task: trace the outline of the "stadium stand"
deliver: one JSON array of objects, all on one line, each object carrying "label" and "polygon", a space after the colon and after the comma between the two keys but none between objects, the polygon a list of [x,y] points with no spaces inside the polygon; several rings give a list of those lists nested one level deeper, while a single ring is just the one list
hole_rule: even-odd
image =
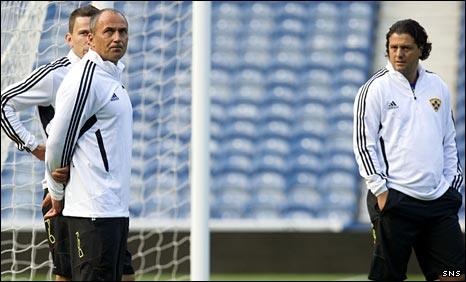
[{"label": "stadium stand", "polygon": [[211,208],[213,218],[231,217],[246,218],[320,218],[339,217],[345,224],[355,221],[360,193],[356,168],[352,151],[352,104],[358,88],[367,80],[372,63],[372,51],[369,47],[373,40],[378,6],[377,2],[213,2],[212,65],[212,119],[214,123],[210,134],[215,143],[224,144],[218,155],[214,154],[213,158],[220,157],[220,168],[214,172],[213,190],[225,193],[238,188],[218,180],[232,173],[241,172],[242,183],[247,185],[248,196],[239,198],[235,206],[214,204]]},{"label": "stadium stand", "polygon": [[[321,218],[338,217],[348,225],[356,220],[358,202],[360,195],[359,178],[352,151],[352,104],[358,89],[369,77],[373,62],[373,51],[370,47],[375,40],[379,2],[224,2],[212,2],[211,147],[212,162],[211,217],[216,218]],[[152,194],[154,187],[163,192],[174,184],[168,173],[160,180],[153,177],[157,170],[166,170],[189,159],[190,117],[190,106],[189,74],[190,54],[175,54],[171,47],[177,34],[189,32],[189,26],[183,26],[179,31],[173,22],[176,12],[167,7],[154,4],[154,9],[165,7],[163,20],[156,12],[146,23],[134,16],[140,12],[129,2],[116,2],[116,8],[124,11],[131,19],[130,32],[137,31],[130,41],[125,62],[128,67],[126,79],[134,109],[134,143],[133,154],[137,157],[133,167],[131,212],[133,216],[153,215],[172,199],[153,199],[144,205],[140,199]],[[39,65],[68,52],[65,43],[57,48],[49,48],[52,35],[66,32],[68,26],[54,24],[61,12],[50,4],[39,48]],[[460,42],[456,112],[458,148],[464,170],[465,139],[464,134],[464,12],[463,8]],[[186,187],[177,192],[179,197],[189,197],[189,175],[186,167],[177,177],[177,183],[185,183]],[[21,176],[7,168],[2,171],[2,184],[12,182],[14,177],[17,186]],[[170,114],[176,117],[162,124],[149,122]],[[17,193],[15,201],[30,202],[31,195]],[[2,191],[2,207],[11,197],[11,190]],[[169,59],[176,56],[184,58],[178,66]],[[147,86],[147,76],[154,77],[155,83]],[[181,215],[188,217],[189,204]],[[153,90],[156,95],[141,95]],[[33,212],[24,205],[24,213]],[[175,75],[174,82],[165,80]],[[35,201],[39,204],[41,199],[36,195]],[[153,47],[161,44],[167,48]],[[161,61],[164,69],[161,73]]]},{"label": "stadium stand", "polygon": [[[322,218],[339,216],[348,224],[356,218],[356,209],[359,192],[351,145],[352,103],[358,87],[368,78],[373,56],[369,43],[373,41],[378,2],[213,2],[212,21],[211,139],[212,161],[211,214],[212,218]],[[134,109],[134,134],[133,163],[130,211],[132,216],[175,216],[162,211],[178,197],[189,197],[189,175],[187,170],[177,175],[176,183],[186,183],[186,189],[181,189],[174,195],[166,193],[175,183],[169,172],[170,168],[189,159],[190,110],[189,76],[180,71],[190,68],[189,54],[185,55],[187,61],[177,66],[169,59],[177,55],[171,46],[177,33],[186,32],[189,26],[177,31],[177,26],[171,22],[176,14],[167,6],[154,5],[154,10],[165,6],[162,20],[157,12],[146,23],[134,16],[141,12],[130,2],[116,2],[116,8],[124,11],[131,19],[130,30],[134,35],[129,42],[128,53],[122,61],[128,66],[126,79]],[[38,64],[43,64],[66,53],[68,48],[64,43],[57,48],[49,48],[52,36],[66,32],[67,25],[54,25],[61,13],[70,13],[49,5],[39,48]],[[5,168],[2,172],[2,184],[7,182],[14,176],[11,170]],[[176,117],[163,123],[150,123],[158,118],[172,115]],[[2,205],[12,197],[8,191],[2,193]],[[31,194],[25,196],[14,201],[31,202]],[[148,86],[146,76],[154,77],[155,83]],[[176,216],[188,216],[189,206]],[[164,83],[167,78],[175,75],[175,81]],[[25,213],[34,211],[24,204]],[[154,91],[155,95],[142,95],[148,91]],[[337,214],[328,211],[338,206]],[[36,197],[35,202],[40,205],[40,197]],[[20,175],[15,173],[16,185]],[[153,176],[162,171],[160,178]],[[164,65],[161,73],[161,61]]]}]

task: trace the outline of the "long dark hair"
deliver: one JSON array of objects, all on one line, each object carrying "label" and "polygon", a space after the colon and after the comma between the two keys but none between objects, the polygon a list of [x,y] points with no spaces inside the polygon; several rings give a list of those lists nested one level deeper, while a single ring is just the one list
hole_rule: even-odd
[{"label": "long dark hair", "polygon": [[421,49],[422,53],[419,59],[424,60],[428,58],[430,54],[432,47],[432,43],[428,42],[428,36],[425,30],[417,21],[411,19],[402,20],[398,21],[391,26],[386,36],[386,54],[388,57],[389,51],[389,38],[393,33],[402,34],[408,34],[412,36],[417,46]]}]

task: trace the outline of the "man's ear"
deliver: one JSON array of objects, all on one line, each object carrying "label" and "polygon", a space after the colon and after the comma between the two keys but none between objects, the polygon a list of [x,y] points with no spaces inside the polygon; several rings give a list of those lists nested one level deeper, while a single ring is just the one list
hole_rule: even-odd
[{"label": "man's ear", "polygon": [[72,41],[72,36],[69,32],[65,34],[65,41],[71,49],[73,47],[72,44],[73,46]]},{"label": "man's ear", "polygon": [[91,48],[93,45],[93,35],[90,31],[87,36],[88,42],[88,44]]}]

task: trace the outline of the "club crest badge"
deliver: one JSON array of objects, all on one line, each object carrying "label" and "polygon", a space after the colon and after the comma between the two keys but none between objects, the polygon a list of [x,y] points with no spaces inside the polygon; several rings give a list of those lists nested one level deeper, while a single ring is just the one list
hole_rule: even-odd
[{"label": "club crest badge", "polygon": [[438,111],[441,105],[441,100],[437,98],[433,98],[429,99],[429,101],[433,108],[435,112],[439,112]]}]

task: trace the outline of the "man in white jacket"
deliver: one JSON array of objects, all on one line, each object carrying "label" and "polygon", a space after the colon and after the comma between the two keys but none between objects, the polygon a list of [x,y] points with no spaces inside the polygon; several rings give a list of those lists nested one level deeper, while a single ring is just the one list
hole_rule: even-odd
[{"label": "man in white jacket", "polygon": [[374,247],[369,279],[399,281],[406,279],[407,266],[412,250],[416,253],[420,266],[427,280],[464,279],[465,258],[464,253],[464,238],[459,225],[457,214],[462,203],[462,196],[459,191],[463,180],[455,142],[455,131],[449,92],[445,84],[439,76],[424,69],[418,62],[428,58],[432,45],[428,42],[426,31],[416,21],[409,19],[399,21],[393,24],[386,35],[386,51],[389,62],[360,88],[354,103],[354,131],[353,146],[360,173],[365,180],[368,188],[367,204],[373,227]]},{"label": "man in white jacket", "polygon": [[[67,74],[58,90],[55,119],[50,129],[45,160],[46,164],[46,178],[48,182],[53,206],[46,217],[53,217],[61,211],[63,196],[67,200],[62,214],[68,219],[70,235],[72,276],[73,280],[103,280],[116,281],[122,279],[123,263],[127,244],[129,212],[128,207],[131,167],[132,135],[132,106],[127,92],[121,82],[121,77],[124,67],[120,60],[126,52],[128,41],[128,23],[124,15],[114,9],[103,9],[91,18],[89,38],[91,49]],[[56,168],[70,165],[70,179],[65,189],[60,183],[55,182],[51,174]]]},{"label": "man in white jacket", "polygon": [[[1,103],[2,117],[1,122],[2,128],[6,134],[17,146],[19,150],[29,152],[40,160],[45,160],[45,145],[27,129],[16,114],[32,107],[37,107],[37,114],[41,124],[43,139],[47,139],[46,129],[54,115],[56,95],[59,86],[72,65],[78,62],[88,49],[87,36],[89,32],[90,17],[100,11],[93,6],[89,5],[74,10],[69,17],[69,30],[64,39],[71,49],[67,55],[48,64],[42,66],[33,71],[30,75],[21,81],[6,88],[1,95],[2,99]],[[67,225],[62,216],[58,216],[50,219],[45,219],[45,224],[53,265],[53,272],[57,281],[71,280],[71,273],[69,257]],[[44,195],[44,205],[42,209],[44,215],[50,210],[48,189],[46,181],[43,181]],[[54,174],[61,182],[66,182],[69,176],[66,168],[58,168]]]}]

